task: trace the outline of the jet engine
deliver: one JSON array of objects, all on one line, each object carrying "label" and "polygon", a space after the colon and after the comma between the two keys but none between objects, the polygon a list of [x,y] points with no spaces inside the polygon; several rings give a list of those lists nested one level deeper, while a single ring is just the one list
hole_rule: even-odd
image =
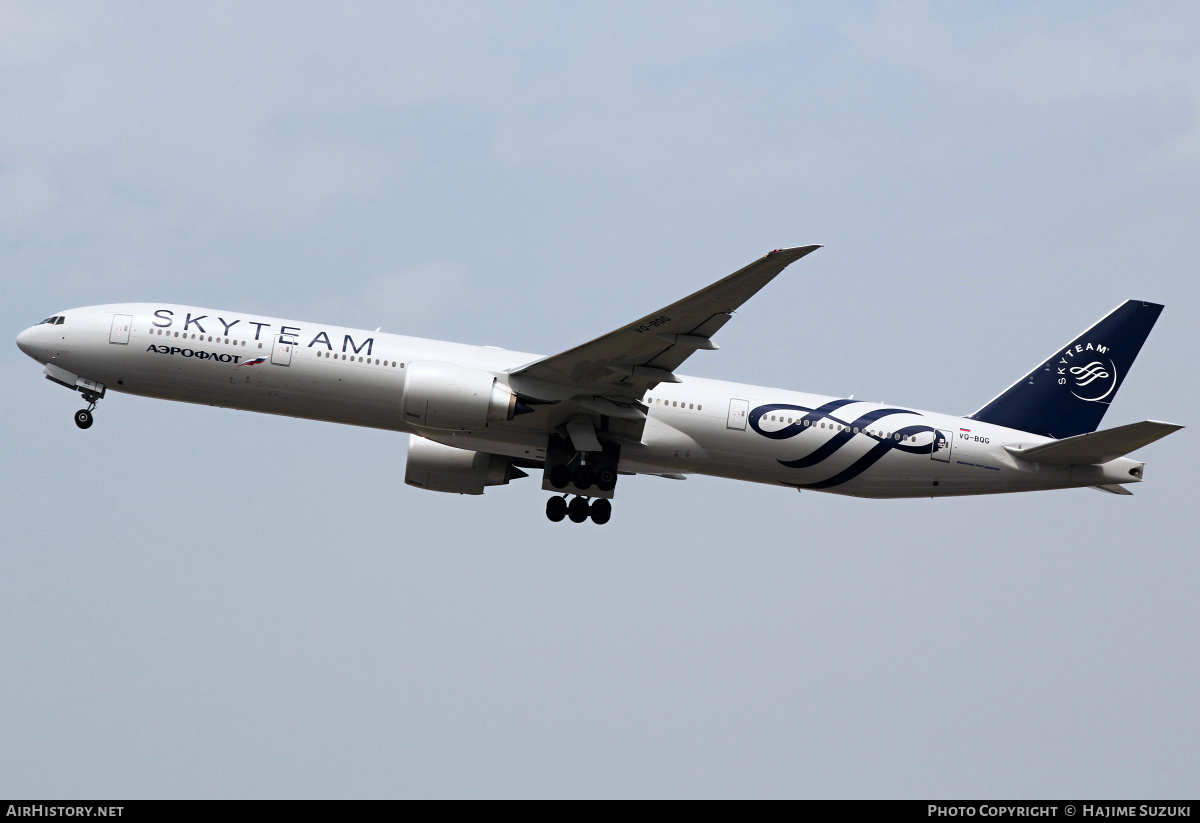
[{"label": "jet engine", "polygon": [[413,435],[410,439],[405,477],[406,484],[433,491],[476,495],[483,494],[486,486],[503,485],[516,478],[528,476],[525,472],[513,466],[511,459],[498,455],[460,449]]},{"label": "jet engine", "polygon": [[404,421],[409,424],[433,429],[459,431],[476,431],[485,429],[489,423],[512,420],[518,410],[517,396],[505,385],[488,372],[443,362],[417,361],[408,364],[404,381],[402,404]]}]

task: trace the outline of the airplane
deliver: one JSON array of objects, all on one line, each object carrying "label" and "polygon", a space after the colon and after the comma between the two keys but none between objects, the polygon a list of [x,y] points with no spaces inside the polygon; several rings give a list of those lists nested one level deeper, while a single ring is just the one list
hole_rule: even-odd
[{"label": "airplane", "polygon": [[550,521],[608,523],[619,477],[641,473],[679,480],[698,474],[869,498],[939,497],[1089,487],[1120,495],[1143,478],[1144,464],[1125,455],[1183,427],[1151,420],[1096,431],[1164,306],[1129,299],[971,415],[963,417],[864,401],[684,376],[676,371],[693,353],[718,349],[713,338],[743,304],[791,264],[821,247],[808,245],[774,251],[700,291],[587,343],[549,356],[183,305],[137,302],[64,310],[19,333],[17,347],[44,366],[45,378],[81,394],[88,406],[74,415],[78,428],[89,429],[97,402],[109,391],[409,433],[405,483],[425,490],[474,495],[540,470]]}]

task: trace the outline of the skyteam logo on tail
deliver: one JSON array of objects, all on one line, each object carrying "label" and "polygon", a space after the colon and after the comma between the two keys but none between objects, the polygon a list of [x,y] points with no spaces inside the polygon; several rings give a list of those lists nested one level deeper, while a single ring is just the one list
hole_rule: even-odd
[{"label": "skyteam logo on tail", "polygon": [[1057,364],[1058,382],[1061,385],[1073,384],[1070,390],[1072,395],[1087,402],[1106,402],[1118,383],[1118,373],[1113,358],[1096,356],[1109,354],[1109,347],[1101,344],[1081,343],[1073,346],[1064,351]]},{"label": "skyteam logo on tail", "polygon": [[1086,366],[1078,367],[1072,367],[1070,370],[1072,374],[1077,376],[1077,385],[1081,387],[1086,386],[1097,379],[1110,377],[1109,373],[1105,371],[1103,366],[1100,361],[1093,361]]}]

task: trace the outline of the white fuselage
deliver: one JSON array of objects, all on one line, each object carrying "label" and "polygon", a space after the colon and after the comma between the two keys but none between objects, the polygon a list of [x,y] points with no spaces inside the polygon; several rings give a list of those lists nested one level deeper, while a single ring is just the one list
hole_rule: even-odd
[{"label": "white fuselage", "polygon": [[[540,355],[193,307],[158,303],[94,306],[62,312],[63,324],[31,326],[17,340],[29,356],[112,390],[145,396],[412,433],[462,448],[536,461],[546,457],[547,433],[529,414],[470,433],[430,430],[407,425],[401,413],[406,363],[435,360],[486,371],[507,382],[508,371],[537,360]],[[662,383],[646,392],[647,419],[640,442],[621,443],[620,471],[659,474],[702,474],[868,497],[920,497],[1008,492],[1138,482],[1142,463],[1123,457],[1101,465],[1054,467],[1023,461],[1004,448],[1052,442],[1047,438],[951,415],[680,375],[680,383]],[[131,316],[127,333],[114,331],[114,317]]]}]

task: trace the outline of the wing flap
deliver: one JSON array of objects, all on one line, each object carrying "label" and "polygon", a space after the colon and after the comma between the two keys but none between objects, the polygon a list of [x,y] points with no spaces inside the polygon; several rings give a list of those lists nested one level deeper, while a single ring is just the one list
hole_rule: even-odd
[{"label": "wing flap", "polygon": [[1100,464],[1108,462],[1158,440],[1184,427],[1159,421],[1143,421],[1136,423],[1096,432],[1087,433],[1046,444],[1025,449],[1013,446],[1005,447],[1010,453],[1024,460],[1041,464],[1062,466]]}]

